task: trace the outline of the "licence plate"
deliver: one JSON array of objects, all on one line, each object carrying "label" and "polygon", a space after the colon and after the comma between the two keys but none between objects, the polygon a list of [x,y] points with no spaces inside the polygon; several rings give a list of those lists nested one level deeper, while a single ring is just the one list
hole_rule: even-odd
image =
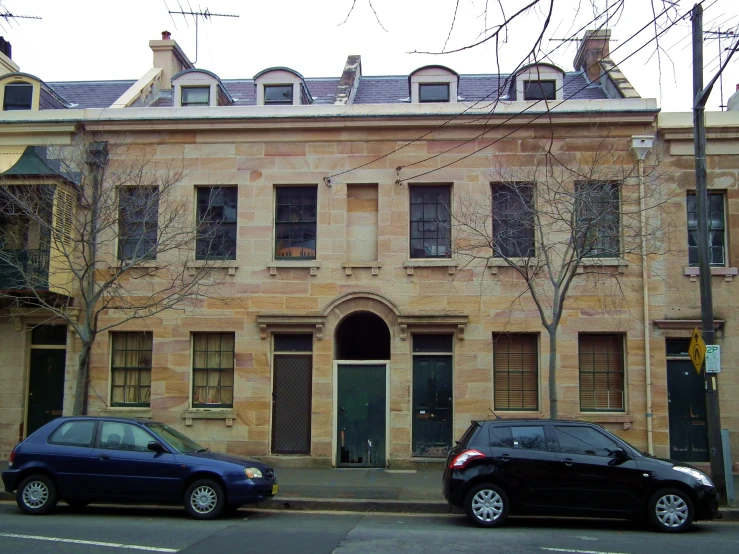
[{"label": "licence plate", "polygon": [[276,483],[272,488],[272,495],[276,495],[278,491],[278,486]]}]

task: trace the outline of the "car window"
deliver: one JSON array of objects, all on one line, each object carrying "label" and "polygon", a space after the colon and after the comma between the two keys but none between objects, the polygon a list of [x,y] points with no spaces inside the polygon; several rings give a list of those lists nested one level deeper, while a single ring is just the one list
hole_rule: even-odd
[{"label": "car window", "polygon": [[500,446],[517,449],[540,450],[547,450],[547,445],[543,426],[503,426],[494,428],[494,434],[491,432],[491,446]]},{"label": "car window", "polygon": [[103,422],[100,435],[100,448],[112,450],[119,450],[143,452],[148,452],[148,443],[154,440],[152,436],[144,430],[137,426],[131,424],[116,422]]},{"label": "car window", "polygon": [[188,437],[166,425],[155,423],[150,423],[146,426],[160,438],[181,453],[204,452],[208,450],[195,442]]},{"label": "car window", "polygon": [[96,421],[69,421],[64,423],[49,437],[48,442],[62,445],[88,447],[92,447],[92,445]]},{"label": "car window", "polygon": [[608,457],[612,456],[615,450],[619,448],[618,444],[603,434],[592,428],[588,427],[564,426],[555,426],[556,433],[558,440],[561,452],[579,454]]}]

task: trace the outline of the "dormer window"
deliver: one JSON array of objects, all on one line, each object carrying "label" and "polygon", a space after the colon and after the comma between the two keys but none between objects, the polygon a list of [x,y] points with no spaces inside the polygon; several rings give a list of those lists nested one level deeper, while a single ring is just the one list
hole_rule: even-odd
[{"label": "dormer window", "polygon": [[293,105],[293,91],[294,87],[291,83],[290,85],[264,85],[264,105]]},{"label": "dormer window", "polygon": [[557,66],[547,63],[536,63],[522,67],[514,76],[509,93],[511,99],[518,101],[556,101],[563,100],[564,71]]},{"label": "dormer window", "polygon": [[450,87],[449,83],[419,83],[419,102],[423,103],[430,102],[450,102]]},{"label": "dormer window", "polygon": [[556,82],[553,80],[539,81],[533,80],[524,81],[524,100],[556,100]]},{"label": "dormer window", "polygon": [[411,103],[441,103],[458,102],[459,75],[454,71],[448,67],[437,65],[432,65],[418,68],[409,75],[409,81],[410,99]]},{"label": "dormer window", "polygon": [[26,110],[32,109],[33,85],[25,83],[10,83],[5,85],[3,107],[3,111]]},{"label": "dormer window", "polygon": [[181,106],[210,106],[210,86],[204,87],[181,87]]}]

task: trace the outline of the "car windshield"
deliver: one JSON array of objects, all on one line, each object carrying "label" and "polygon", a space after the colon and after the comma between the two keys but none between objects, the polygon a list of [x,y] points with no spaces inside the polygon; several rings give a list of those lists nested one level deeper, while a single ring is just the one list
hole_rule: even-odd
[{"label": "car windshield", "polygon": [[166,425],[156,423],[152,423],[147,425],[150,430],[175,449],[181,453],[204,452],[209,450],[201,446],[191,439],[179,432]]}]

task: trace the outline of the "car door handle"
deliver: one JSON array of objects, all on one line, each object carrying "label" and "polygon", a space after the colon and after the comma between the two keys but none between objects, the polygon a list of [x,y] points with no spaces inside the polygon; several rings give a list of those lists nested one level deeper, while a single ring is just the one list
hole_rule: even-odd
[{"label": "car door handle", "polygon": [[504,454],[499,458],[504,462],[509,462],[511,459],[510,455],[508,454]]},{"label": "car door handle", "polygon": [[99,454],[98,458],[102,460],[106,460],[110,459],[110,455],[106,454]]},{"label": "car door handle", "polygon": [[573,465],[574,461],[570,458],[565,458],[567,459],[562,460],[565,465],[569,467]]}]

